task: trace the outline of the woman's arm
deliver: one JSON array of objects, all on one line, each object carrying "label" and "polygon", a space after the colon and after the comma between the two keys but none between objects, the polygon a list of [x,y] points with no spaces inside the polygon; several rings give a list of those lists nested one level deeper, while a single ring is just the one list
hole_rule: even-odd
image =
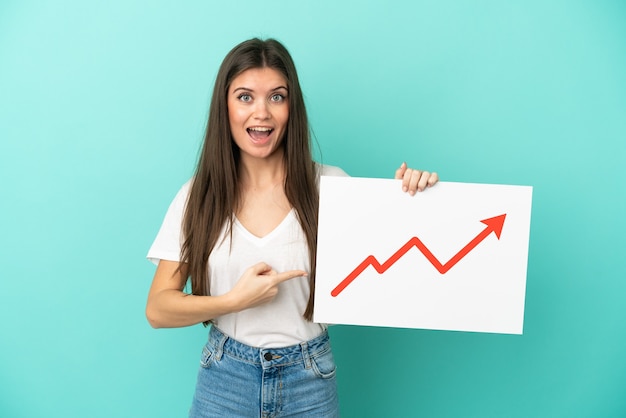
[{"label": "woman's arm", "polygon": [[151,326],[156,328],[189,326],[209,320],[215,317],[233,311],[227,298],[220,296],[198,296],[187,294],[183,290],[187,281],[186,267],[184,264],[179,272],[178,268],[180,263],[174,261],[160,260],[156,270],[148,296],[146,308],[146,316]]},{"label": "woman's arm", "polygon": [[278,291],[278,286],[281,282],[307,274],[303,271],[296,270],[278,273],[265,263],[259,263],[248,268],[230,292],[220,296],[201,296],[186,294],[183,290],[187,280],[187,273],[185,265],[178,271],[179,263],[174,261],[160,260],[149,292],[146,308],[146,316],[151,326],[155,328],[182,327],[201,323],[222,315],[243,310],[266,303],[273,299]]}]

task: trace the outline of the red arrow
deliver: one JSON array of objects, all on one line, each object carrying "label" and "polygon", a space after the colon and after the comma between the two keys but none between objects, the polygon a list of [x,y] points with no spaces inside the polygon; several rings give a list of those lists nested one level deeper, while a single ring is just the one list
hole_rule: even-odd
[{"label": "red arrow", "polygon": [[449,260],[443,265],[422,242],[419,238],[413,237],[382,264],[371,254],[364,260],[341,282],[331,291],[331,296],[336,297],[370,265],[380,274],[384,273],[387,270],[413,247],[418,248],[428,260],[442,275],[448,271],[488,236],[493,232],[499,240],[506,215],[506,213],[505,214],[482,220],[487,227],[482,231]]}]

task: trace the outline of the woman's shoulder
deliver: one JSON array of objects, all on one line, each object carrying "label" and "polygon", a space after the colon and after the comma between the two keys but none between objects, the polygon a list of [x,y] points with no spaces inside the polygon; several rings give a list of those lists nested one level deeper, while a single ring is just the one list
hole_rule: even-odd
[{"label": "woman's shoulder", "polygon": [[187,199],[191,189],[193,182],[193,177],[189,179],[184,183],[182,185],[179,189],[177,193],[177,197]]},{"label": "woman's shoulder", "polygon": [[349,176],[344,170],[339,167],[317,163],[316,162],[316,167],[318,174],[318,175],[331,176],[345,176],[343,177]]},{"label": "woman's shoulder", "polygon": [[170,205],[172,206],[176,206],[180,208],[184,207],[189,197],[191,187],[193,182],[193,177],[184,183],[180,187],[176,193]]}]

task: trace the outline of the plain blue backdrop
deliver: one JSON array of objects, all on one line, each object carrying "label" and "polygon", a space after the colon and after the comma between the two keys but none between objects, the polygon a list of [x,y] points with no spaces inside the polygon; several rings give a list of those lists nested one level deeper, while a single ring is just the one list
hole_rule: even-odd
[{"label": "plain blue backdrop", "polygon": [[626,263],[624,258],[626,123],[626,2],[616,0],[546,1],[254,1],[221,2],[194,0],[179,2],[153,1],[2,0],[0,6],[0,417],[183,417],[187,413],[206,329],[200,326],[174,330],[151,330],[144,316],[145,300],[154,268],[144,257],[173,195],[192,173],[203,132],[212,86],[221,58],[237,43],[252,36],[275,37],[284,42],[296,60],[321,160],[356,176],[391,177],[400,162],[439,172],[445,181],[532,185],[534,189],[524,336],[342,326],[332,327],[343,417],[626,417]]}]

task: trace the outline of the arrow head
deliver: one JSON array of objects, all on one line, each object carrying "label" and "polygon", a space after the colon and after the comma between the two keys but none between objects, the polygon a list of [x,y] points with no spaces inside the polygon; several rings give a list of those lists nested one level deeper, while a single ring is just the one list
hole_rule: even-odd
[{"label": "arrow head", "polygon": [[486,230],[490,232],[494,232],[497,238],[500,239],[500,237],[503,226],[505,220],[506,214],[501,215],[490,218],[482,220],[480,221],[487,226]]}]

